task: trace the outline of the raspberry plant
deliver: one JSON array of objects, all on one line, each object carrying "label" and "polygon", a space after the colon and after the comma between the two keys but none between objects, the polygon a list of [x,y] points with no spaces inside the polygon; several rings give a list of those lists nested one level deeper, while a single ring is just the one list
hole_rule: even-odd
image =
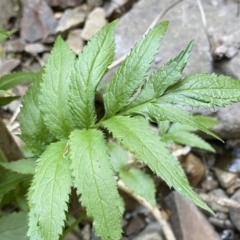
[{"label": "raspberry plant", "polygon": [[182,78],[182,73],[190,54],[193,41],[178,56],[165,64],[157,71],[147,75],[168,26],[168,22],[162,22],[148,32],[134,47],[116,72],[103,98],[105,113],[104,117],[98,121],[95,106],[95,94],[97,88],[113,59],[115,46],[114,41],[114,28],[117,22],[114,21],[101,29],[89,42],[77,58],[62,39],[58,37],[47,63],[42,72],[38,73],[24,98],[20,115],[21,137],[38,158],[36,165],[33,179],[28,194],[29,212],[28,217],[29,227],[27,235],[32,239],[57,240],[62,233],[66,217],[65,213],[68,209],[69,196],[72,187],[76,188],[80,202],[86,209],[88,216],[93,219],[93,226],[97,235],[104,239],[121,239],[121,222],[123,211],[123,205],[117,189],[117,181],[114,175],[118,174],[134,193],[143,196],[153,205],[155,204],[153,182],[145,173],[125,168],[126,159],[114,159],[114,145],[107,145],[106,131],[112,134],[116,141],[134,154],[139,161],[145,164],[171,187],[200,207],[207,210],[213,212],[198,196],[191,188],[183,170],[177,160],[166,147],[166,143],[149,128],[149,121],[159,123],[163,121],[175,122],[185,126],[200,130],[218,139],[199,118],[194,117],[189,113],[183,110],[182,106],[200,107],[205,108],[226,105],[240,100],[240,83],[228,77],[205,74],[198,74]]}]

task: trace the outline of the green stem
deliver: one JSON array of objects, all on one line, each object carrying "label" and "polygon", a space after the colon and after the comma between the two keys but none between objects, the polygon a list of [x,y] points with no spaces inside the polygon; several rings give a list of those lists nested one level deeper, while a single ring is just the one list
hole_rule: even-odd
[{"label": "green stem", "polygon": [[66,236],[69,232],[70,232],[83,220],[85,216],[83,215],[82,215],[76,219],[63,233],[62,237]]}]

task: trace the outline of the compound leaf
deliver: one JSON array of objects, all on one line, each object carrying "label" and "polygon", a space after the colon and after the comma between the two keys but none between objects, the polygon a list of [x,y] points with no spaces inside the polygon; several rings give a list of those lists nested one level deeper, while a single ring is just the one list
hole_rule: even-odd
[{"label": "compound leaf", "polygon": [[192,133],[184,131],[175,131],[177,132],[168,133],[163,136],[161,140],[165,142],[172,142],[184,145],[187,145],[192,147],[196,147],[202,149],[209,150],[207,151],[215,152],[214,148],[208,143],[204,140],[198,136]]},{"label": "compound leaf", "polygon": [[181,78],[182,74],[182,72],[186,64],[190,54],[193,45],[193,41],[191,41],[184,51],[183,51],[175,58],[171,60],[165,64],[156,72],[151,74],[148,81],[146,81],[144,86],[140,93],[128,107],[129,108],[139,105],[157,98],[161,96],[169,86],[173,85],[175,83]]},{"label": "compound leaf", "polygon": [[102,240],[111,239],[113,240],[120,239],[121,233],[122,203],[118,193],[113,173],[109,159],[107,146],[102,132],[95,129],[90,129],[88,130],[75,130],[71,133],[70,140],[70,154],[72,173],[74,185],[77,189],[78,194],[81,194],[81,204],[86,207],[87,215],[93,219],[93,225],[97,235],[101,237]]},{"label": "compound leaf", "polygon": [[174,187],[181,195],[185,196],[198,206],[209,211],[209,212],[213,213],[211,209],[204,203],[192,189],[189,184],[185,174],[178,160],[174,158],[170,152],[166,148],[165,143],[161,142],[158,136],[153,133],[148,127],[145,123],[138,119],[131,118],[127,116],[116,116],[102,122],[103,126],[107,128],[119,142],[120,142],[128,149],[137,157],[139,161],[143,162],[149,166],[153,172],[154,172],[165,181],[170,187]]},{"label": "compound leaf", "polygon": [[236,102],[240,101],[240,85],[239,81],[238,81],[226,76],[218,76],[214,74],[211,75],[207,74],[198,74],[187,77],[172,86],[168,88],[164,95],[159,98],[158,102],[166,102],[176,104],[183,106],[197,107],[206,108],[218,106],[224,106]]},{"label": "compound leaf", "polygon": [[41,93],[39,97],[41,111],[43,112],[43,117],[47,126],[54,136],[59,139],[66,139],[69,135],[74,126],[73,120],[70,112],[70,108],[67,101],[69,93],[70,75],[74,65],[75,57],[74,53],[70,50],[69,46],[64,42],[60,36],[58,36],[47,62],[44,69],[43,80],[41,86]]},{"label": "compound leaf", "polygon": [[126,59],[116,72],[104,97],[104,102],[106,113],[105,118],[109,117],[113,115],[126,106],[128,102],[134,93],[140,86],[144,79],[149,69],[160,46],[160,42],[164,35],[169,22],[163,22],[152,29],[136,44],[129,54]]},{"label": "compound leaf", "polygon": [[24,212],[15,212],[5,216],[4,216],[0,218],[0,240],[17,240],[21,239],[22,240],[26,239],[26,231],[27,233],[26,220],[27,222],[26,213]]},{"label": "compound leaf", "polygon": [[40,111],[40,107],[38,99],[40,92],[40,86],[42,79],[42,72],[35,75],[34,80],[32,84],[23,98],[21,110],[19,115],[19,119],[21,131],[21,138],[35,154],[39,156],[44,151],[46,147],[53,139],[53,137],[47,128],[44,122],[42,115]]},{"label": "compound leaf", "polygon": [[71,188],[71,176],[69,159],[65,157],[66,151],[66,142],[57,142],[50,145],[37,161],[37,164],[33,181],[30,190],[29,199],[30,211],[29,220],[34,222],[29,222],[29,226],[33,231],[29,231],[30,239],[34,239],[34,236],[30,235],[30,234],[34,233],[34,228],[36,234],[38,227],[43,240],[58,240],[64,225],[65,213],[68,209],[67,205]]},{"label": "compound leaf", "polygon": [[78,127],[83,128],[88,128],[91,126],[93,126],[96,120],[95,101],[95,92],[98,85],[100,81],[106,72],[108,67],[111,63],[113,59],[115,46],[114,41],[114,28],[117,22],[118,21],[114,21],[101,29],[88,43],[86,47],[84,47],[83,52],[79,54],[79,56],[75,64],[74,70],[72,71],[71,78],[70,91],[69,98],[69,102],[75,123]]},{"label": "compound leaf", "polygon": [[8,74],[1,77],[0,80],[0,89],[3,90],[7,90],[12,88],[21,83],[28,81],[33,80],[38,73],[30,72],[16,72],[14,73]]},{"label": "compound leaf", "polygon": [[17,161],[5,162],[0,162],[0,165],[6,169],[19,173],[24,174],[34,174],[35,168],[35,158],[30,158],[26,159],[22,159]]},{"label": "compound leaf", "polygon": [[142,171],[143,170],[135,169],[130,169],[128,170],[122,169],[119,173],[120,178],[131,191],[137,195],[142,197],[146,199],[154,208],[156,204],[155,191],[156,191],[153,179],[147,174]]}]

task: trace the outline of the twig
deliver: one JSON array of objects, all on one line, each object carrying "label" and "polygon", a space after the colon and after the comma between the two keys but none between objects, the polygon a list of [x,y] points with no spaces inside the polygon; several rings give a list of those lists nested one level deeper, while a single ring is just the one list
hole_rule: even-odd
[{"label": "twig", "polygon": [[227,207],[230,208],[240,209],[240,203],[238,203],[238,202],[231,199],[215,197],[216,196],[210,196],[206,194],[202,193],[199,194],[199,195],[201,199],[207,202],[214,202],[221,206]]},{"label": "twig", "polygon": [[[149,31],[149,29],[153,28],[164,15],[172,8],[184,0],[179,0],[175,2],[170,4],[162,11],[157,15],[145,32],[144,35]],[[109,70],[114,68],[123,62],[126,58],[126,56],[129,54],[125,54],[127,55],[124,55],[113,62],[108,68]]]},{"label": "twig", "polygon": [[118,188],[125,192],[131,196],[141,204],[151,211],[151,212],[156,219],[158,221],[162,228],[165,236],[167,240],[176,240],[176,239],[171,229],[171,228],[167,222],[162,216],[161,213],[157,207],[153,207],[143,198],[132,193],[125,185],[120,179],[118,182]]},{"label": "twig", "polygon": [[197,0],[198,7],[201,15],[203,26],[204,30],[208,40],[209,44],[210,51],[212,54],[214,47],[213,40],[212,36],[208,33],[207,24],[206,16],[205,15],[204,8],[203,8],[201,0]]}]

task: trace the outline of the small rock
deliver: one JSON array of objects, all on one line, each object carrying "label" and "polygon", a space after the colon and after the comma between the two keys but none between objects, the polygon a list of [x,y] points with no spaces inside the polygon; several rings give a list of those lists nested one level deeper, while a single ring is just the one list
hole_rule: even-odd
[{"label": "small rock", "polygon": [[107,22],[105,18],[105,12],[103,8],[95,8],[89,15],[86,21],[82,34],[82,38],[85,40],[90,40],[92,36],[98,32]]},{"label": "small rock", "polygon": [[[215,189],[209,192],[208,195],[214,197],[221,199],[221,198],[228,199],[228,198],[224,190],[219,188],[217,189]],[[229,211],[230,210],[226,207],[220,205],[214,202],[210,202],[209,204],[210,208],[212,208],[213,211],[217,212],[219,211],[224,213],[228,213]]]},{"label": "small rock", "polygon": [[137,215],[136,216],[132,218],[129,222],[129,223],[124,230],[124,233],[129,236],[130,235],[135,234],[133,233],[137,233],[143,229],[146,225],[146,224],[142,218],[141,216]]},{"label": "small rock", "polygon": [[[230,211],[230,218],[233,224],[238,230],[239,232],[240,230],[240,209],[235,209],[231,208]],[[231,198],[231,199],[236,201],[239,202],[240,202],[240,189],[238,189],[233,195]]]},{"label": "small rock", "polygon": [[69,9],[65,10],[63,15],[59,22],[58,26],[57,27],[56,32],[63,32],[71,28],[73,28],[80,25],[84,23],[86,15],[83,11],[82,7],[78,7],[74,9]]},{"label": "small rock", "polygon": [[71,232],[68,232],[70,233],[66,234],[66,236],[64,236],[63,240],[76,240],[80,239]]},{"label": "small rock", "polygon": [[201,183],[201,186],[204,190],[209,191],[210,191],[218,187],[218,183],[215,179],[211,178],[209,179],[207,179]]},{"label": "small rock", "polygon": [[14,40],[9,40],[5,42],[4,46],[4,50],[7,52],[20,52],[24,51],[24,48],[26,44],[25,41],[24,41],[21,39],[12,39]]},{"label": "small rock", "polygon": [[91,236],[91,228],[89,224],[86,224],[83,228],[80,233],[81,235],[81,239],[84,240],[89,240]]},{"label": "small rock", "polygon": [[70,7],[75,7],[81,4],[82,2],[82,0],[66,0],[68,1],[64,0],[47,0],[48,4],[51,6],[57,7],[59,6],[63,8]]},{"label": "small rock", "polygon": [[205,216],[199,210],[194,204],[174,191],[167,197],[166,197],[164,201],[171,213],[170,217],[170,221],[177,240],[201,240],[205,239],[210,240],[220,240],[220,238],[213,228],[209,223]]},{"label": "small rock", "polygon": [[18,59],[9,59],[7,60],[1,61],[0,66],[0,77],[9,73],[14,69],[20,64],[20,60]]},{"label": "small rock", "polygon": [[227,192],[228,195],[232,195],[236,190],[236,189],[240,188],[240,179],[238,178],[236,182],[237,183],[235,183],[228,188],[226,192]]},{"label": "small rock", "polygon": [[50,35],[55,33],[56,25],[57,27],[57,22],[55,18],[51,9],[45,0],[21,0],[22,4],[22,11],[21,30],[20,35],[21,33],[21,38],[29,42],[34,42],[38,40],[47,38]]},{"label": "small rock", "polygon": [[102,4],[102,0],[87,0],[87,4],[90,10],[91,9],[98,7]]},{"label": "small rock", "polygon": [[10,18],[16,16],[17,12],[14,9],[14,5],[15,5],[13,1],[5,0],[1,0],[0,3],[1,14],[0,15],[0,27],[3,27],[1,28],[6,29],[8,25],[8,22]]},{"label": "small rock", "polygon": [[214,171],[217,178],[220,184],[223,188],[227,188],[234,184],[236,181],[238,177],[238,175],[234,173],[224,171],[217,168],[214,168]]},{"label": "small rock", "polygon": [[33,44],[27,44],[24,49],[26,53],[27,52],[32,54],[36,54],[41,53],[47,50],[46,49],[46,48],[43,44],[39,43],[35,43]]},{"label": "small rock", "polygon": [[209,220],[213,225],[222,229],[232,229],[234,228],[233,225],[229,219],[224,219],[226,220],[216,218],[214,217],[209,217]]},{"label": "small rock", "polygon": [[144,230],[140,232],[137,236],[133,237],[132,240],[162,240],[161,233],[162,232],[161,227],[159,224],[160,223],[152,222],[148,224]]},{"label": "small rock", "polygon": [[106,1],[104,5],[104,9],[106,13],[106,16],[109,17],[116,9],[123,8],[121,7],[129,1],[127,0],[115,0],[114,2],[112,1]]},{"label": "small rock", "polygon": [[205,173],[205,167],[201,160],[198,157],[191,153],[189,153],[189,154],[181,156],[179,160],[180,160],[182,166],[185,171],[186,174],[192,187],[196,187],[199,183],[203,177]]},{"label": "small rock", "polygon": [[66,41],[69,45],[69,46],[73,51],[75,54],[79,54],[82,50],[84,45],[84,42],[81,36],[82,32],[83,31],[79,29],[75,29],[70,32]]}]

